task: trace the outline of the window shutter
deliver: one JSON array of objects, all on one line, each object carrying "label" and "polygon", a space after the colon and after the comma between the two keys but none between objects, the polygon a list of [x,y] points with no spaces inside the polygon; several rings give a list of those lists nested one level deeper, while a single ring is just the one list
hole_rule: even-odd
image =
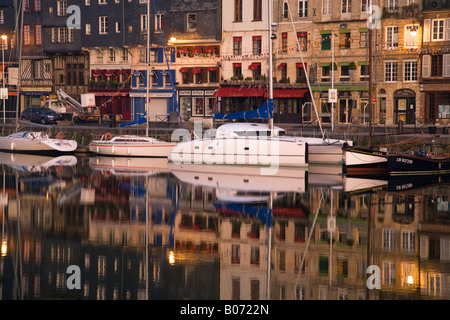
[{"label": "window shutter", "polygon": [[443,56],[443,77],[450,77],[450,54],[446,54],[444,55]]},{"label": "window shutter", "polygon": [[430,42],[431,38],[431,19],[426,19],[424,20],[423,37],[423,41],[426,42]]},{"label": "window shutter", "polygon": [[422,61],[422,77],[430,77],[431,65],[431,56],[429,55],[424,55]]},{"label": "window shutter", "polygon": [[444,38],[446,41],[450,41],[450,18],[446,18],[445,21]]}]

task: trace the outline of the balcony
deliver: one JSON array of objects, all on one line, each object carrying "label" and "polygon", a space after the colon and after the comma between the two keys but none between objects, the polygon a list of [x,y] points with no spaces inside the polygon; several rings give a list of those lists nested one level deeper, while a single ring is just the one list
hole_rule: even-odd
[{"label": "balcony", "polygon": [[383,8],[383,18],[389,18],[393,19],[402,18],[416,18],[420,17],[421,13],[420,8],[419,10],[419,5],[414,3],[415,4],[407,5],[409,6],[395,7],[391,8],[387,7]]}]

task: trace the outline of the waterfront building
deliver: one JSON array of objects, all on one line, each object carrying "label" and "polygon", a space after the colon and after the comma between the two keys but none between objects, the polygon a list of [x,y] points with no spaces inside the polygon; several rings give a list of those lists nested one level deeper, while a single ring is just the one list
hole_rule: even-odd
[{"label": "waterfront building", "polygon": [[[2,88],[4,83],[6,88],[8,88],[8,99],[4,101],[5,103],[5,114],[6,118],[15,118],[16,115],[15,110],[16,109],[18,69],[17,50],[15,50],[16,25],[15,12],[17,3],[13,0],[9,0],[0,2],[0,35],[5,35],[7,40],[1,40],[2,49],[4,56],[4,61],[2,61],[2,67],[0,75],[2,82]],[[2,102],[2,111],[3,109],[3,100]],[[3,120],[3,111],[1,117]]]},{"label": "waterfront building", "polygon": [[89,59],[87,52],[83,52],[81,43],[82,29],[68,28],[67,22],[71,15],[71,13],[67,11],[68,7],[67,1],[55,0],[47,0],[43,2],[42,10],[43,12],[43,24],[42,28],[43,38],[43,49],[46,55],[50,56],[52,63],[52,91],[53,97],[59,88],[78,101],[81,101],[81,94],[88,92],[88,86],[90,78]]},{"label": "waterfront building", "polygon": [[178,0],[174,0],[171,7],[170,14],[172,16],[169,43],[176,51],[176,62],[173,66],[176,70],[176,86],[181,117],[185,120],[196,120],[206,118],[210,119],[212,114],[218,111],[214,94],[219,87],[220,80],[222,76],[222,32],[221,28],[222,14],[222,3],[227,1],[204,0],[193,3]]},{"label": "waterfront building", "polygon": [[441,0],[431,1],[423,1],[423,9],[422,18],[419,22],[422,28],[423,35],[422,39],[423,47],[421,51],[421,57],[422,71],[419,75],[420,87],[420,102],[423,107],[420,116],[420,122],[424,125],[434,125],[443,126],[443,133],[447,133],[447,129],[450,122],[450,17],[450,2]]}]

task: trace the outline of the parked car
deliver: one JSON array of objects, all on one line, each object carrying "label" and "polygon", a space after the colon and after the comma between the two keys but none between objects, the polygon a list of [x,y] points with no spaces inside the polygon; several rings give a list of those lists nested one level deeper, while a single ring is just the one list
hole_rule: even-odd
[{"label": "parked car", "polygon": [[34,122],[38,122],[43,124],[54,123],[60,120],[64,120],[63,116],[50,109],[46,108],[38,107],[34,107],[26,109],[22,112],[21,119],[24,120],[28,120]]}]

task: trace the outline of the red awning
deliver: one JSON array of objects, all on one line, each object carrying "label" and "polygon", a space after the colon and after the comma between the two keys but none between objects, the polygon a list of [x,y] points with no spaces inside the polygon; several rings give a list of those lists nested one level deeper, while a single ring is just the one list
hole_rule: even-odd
[{"label": "red awning", "polygon": [[308,90],[308,89],[274,89],[274,98],[303,98],[306,92],[307,94]]},{"label": "red awning", "polygon": [[303,68],[304,65],[306,69],[307,67],[307,63],[303,64],[304,63],[296,63],[296,67],[299,68]]},{"label": "red awning", "polygon": [[101,70],[93,70],[92,72],[92,76],[96,77],[97,76],[101,76],[103,75],[103,71]]},{"label": "red awning", "polygon": [[119,73],[122,74],[127,74],[131,72],[131,70],[129,69],[122,69],[122,71],[121,69]]},{"label": "red awning", "polygon": [[215,71],[218,69],[215,67],[208,67],[208,71]]},{"label": "red awning", "polygon": [[187,73],[188,72],[188,68],[185,67],[178,70],[180,71],[178,72],[183,73]]},{"label": "red awning", "polygon": [[266,90],[265,88],[220,88],[215,92],[214,96],[217,97],[264,97]]},{"label": "red awning", "polygon": [[105,72],[105,76],[112,76],[118,72],[118,70],[108,70]]},{"label": "red awning", "polygon": [[242,66],[242,64],[240,63],[233,63],[233,67],[236,68],[238,68]]},{"label": "red awning", "polygon": [[192,69],[192,73],[194,74],[198,74],[201,73],[202,68],[200,67],[196,67]]},{"label": "red awning", "polygon": [[252,63],[249,67],[249,70],[257,70],[258,68],[259,66],[260,68],[261,63],[259,62],[254,62],[256,63]]},{"label": "red awning", "polygon": [[[266,88],[219,88],[214,95],[216,97],[262,97],[267,98],[269,97],[269,93]],[[308,91],[308,89],[274,89],[274,98],[303,98]]]},{"label": "red awning", "polygon": [[282,70],[286,65],[286,63],[282,63],[278,66],[278,70]]}]

